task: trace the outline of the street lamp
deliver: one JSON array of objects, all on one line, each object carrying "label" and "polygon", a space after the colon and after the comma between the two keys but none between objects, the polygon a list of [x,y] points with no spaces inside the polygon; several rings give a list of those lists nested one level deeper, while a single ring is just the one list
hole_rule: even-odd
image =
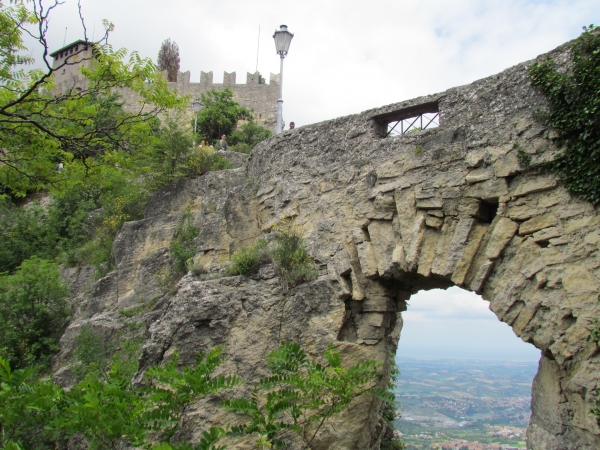
[{"label": "street lamp", "polygon": [[282,131],[282,107],[283,101],[282,97],[283,75],[283,61],[288,52],[291,41],[294,35],[288,31],[286,25],[281,25],[279,30],[275,31],[273,37],[275,41],[276,51],[280,56],[280,79],[279,98],[277,102],[277,123],[276,134],[280,134]]},{"label": "street lamp", "polygon": [[196,98],[192,103],[193,110],[195,114],[194,131],[194,139],[193,144],[195,148],[195,140],[197,129],[197,116],[202,106],[202,104],[199,98]]}]

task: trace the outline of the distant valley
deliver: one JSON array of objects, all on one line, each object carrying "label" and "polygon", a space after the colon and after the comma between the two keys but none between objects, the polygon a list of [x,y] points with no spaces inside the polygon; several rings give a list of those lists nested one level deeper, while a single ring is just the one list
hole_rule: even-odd
[{"label": "distant valley", "polygon": [[400,403],[396,428],[407,445],[407,449],[422,449],[429,448],[482,450],[504,448],[525,448],[525,432],[530,418],[531,387],[537,368],[537,361],[499,361],[444,359],[426,359],[397,357],[396,361],[401,371],[396,387],[396,398]]}]

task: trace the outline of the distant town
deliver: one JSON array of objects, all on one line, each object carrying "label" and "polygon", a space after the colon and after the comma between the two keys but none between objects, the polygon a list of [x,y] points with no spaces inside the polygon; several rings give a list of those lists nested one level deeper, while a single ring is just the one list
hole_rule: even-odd
[{"label": "distant town", "polygon": [[537,367],[537,362],[489,361],[403,358],[397,360],[401,373],[396,388],[396,396],[399,406],[396,424],[397,434],[407,445],[407,449],[490,450],[517,448],[525,448],[525,435],[530,416],[531,386]]}]

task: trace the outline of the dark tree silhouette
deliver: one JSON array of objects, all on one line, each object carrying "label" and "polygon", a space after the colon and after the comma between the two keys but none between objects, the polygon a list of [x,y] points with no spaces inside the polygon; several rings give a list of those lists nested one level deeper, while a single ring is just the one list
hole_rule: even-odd
[{"label": "dark tree silhouette", "polygon": [[177,82],[177,76],[180,66],[179,48],[177,44],[169,39],[162,42],[158,55],[158,71],[167,71],[169,82]]}]

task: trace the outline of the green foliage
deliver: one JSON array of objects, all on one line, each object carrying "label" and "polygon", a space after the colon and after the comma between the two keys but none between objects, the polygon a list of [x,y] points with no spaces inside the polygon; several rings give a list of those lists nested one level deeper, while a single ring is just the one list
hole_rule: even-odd
[{"label": "green foliage", "polygon": [[23,207],[17,207],[6,199],[0,199],[0,272],[13,272],[24,260],[35,256],[49,258],[54,257],[56,253],[52,245],[56,237],[49,225],[49,216],[45,209],[35,202]]},{"label": "green foliage", "polygon": [[525,168],[530,168],[532,164],[532,156],[524,150],[518,142],[514,142],[513,148],[517,150],[517,157],[519,162],[519,166],[522,168],[527,169]]},{"label": "green foliage", "polygon": [[266,241],[261,238],[256,245],[244,247],[241,248],[234,253],[231,258],[232,264],[227,268],[226,273],[228,276],[243,275],[256,271],[262,262],[269,259]]},{"label": "green foliage", "polygon": [[261,84],[265,84],[266,82],[265,78],[260,73],[259,71],[258,76],[258,83]]},{"label": "green foliage", "polygon": [[230,389],[241,383],[238,376],[212,376],[213,370],[223,362],[222,348],[217,347],[206,354],[200,353],[196,359],[196,366],[177,369],[178,361],[178,354],[174,355],[169,364],[162,366],[156,366],[149,369],[146,374],[151,383],[150,399],[158,406],[147,412],[143,419],[148,423],[152,424],[154,431],[160,432],[163,441],[169,442],[179,427],[185,414],[193,404],[210,393],[216,393],[223,389]]},{"label": "green foliage", "polygon": [[56,264],[45,260],[34,258],[24,261],[14,274],[0,276],[0,334],[0,355],[7,359],[13,367],[19,368],[34,364],[47,365],[51,356],[58,348],[58,341],[68,322],[70,310],[65,300],[69,294],[60,277],[60,273]]},{"label": "green foliage", "polygon": [[232,428],[235,433],[250,434],[257,433],[264,446],[271,445],[275,448],[283,448],[290,433],[297,435],[303,442],[302,448],[312,448],[311,444],[326,422],[345,408],[358,396],[373,391],[380,378],[379,366],[373,361],[360,362],[346,369],[342,367],[340,355],[332,346],[323,354],[328,366],[309,359],[298,344],[283,342],[279,348],[271,353],[268,360],[271,376],[261,379],[249,398],[240,398],[223,401],[222,405],[227,409],[244,414],[248,419],[248,423]]},{"label": "green foliage", "polygon": [[256,124],[254,120],[250,120],[238,129],[232,132],[228,139],[228,141],[231,145],[236,146],[242,143],[249,145],[252,149],[259,142],[272,136],[272,132],[265,128]]},{"label": "green foliage", "polygon": [[168,116],[163,125],[159,127],[155,134],[154,142],[150,152],[148,152],[149,168],[147,175],[153,188],[157,188],[185,176],[188,168],[188,160],[192,151],[192,136],[188,129],[182,129],[180,113],[175,113],[175,115]]},{"label": "green foliage", "polygon": [[229,147],[229,150],[241,153],[250,154],[252,151],[253,147],[250,145],[244,142],[240,142],[235,145]]},{"label": "green foliage", "polygon": [[600,204],[600,123],[598,119],[600,115],[600,32],[591,24],[571,45],[571,59],[566,71],[559,70],[553,60],[549,59],[541,63],[532,65],[528,71],[533,85],[543,93],[548,101],[549,111],[541,115],[542,122],[557,131],[559,136],[556,140],[558,145],[564,147],[564,152],[556,157],[554,161],[548,165],[549,169],[561,175],[568,190],[572,193],[596,205]]},{"label": "green foliage", "polygon": [[188,162],[188,170],[190,175],[195,176],[202,175],[209,171],[215,171],[229,169],[231,165],[228,160],[212,148],[205,146],[199,146],[191,152]]},{"label": "green foliage", "polygon": [[198,355],[195,366],[177,369],[178,357],[175,353],[170,363],[162,367],[151,367],[145,374],[146,382],[143,386],[133,385],[130,373],[122,370],[120,365],[114,363],[104,378],[91,372],[67,392],[51,381],[40,381],[33,378],[34,369],[23,369],[12,371],[9,363],[0,356],[0,448],[63,448],[67,440],[76,447],[85,443],[88,449],[118,449],[123,444],[140,448],[215,450],[225,449],[215,443],[227,430],[215,427],[203,433],[200,444],[194,447],[186,444],[170,444],[174,433],[180,428],[191,405],[210,394],[234,387],[240,380],[234,376],[214,376],[213,371],[222,363],[222,351],[217,348],[207,353]]},{"label": "green foliage", "polygon": [[380,410],[380,415],[384,420],[385,424],[385,428],[381,442],[380,450],[403,450],[405,446],[404,442],[394,436],[394,420],[396,419],[398,403],[395,399],[394,391],[400,372],[395,361],[395,354],[390,354],[391,373],[387,388],[386,398],[382,403]]},{"label": "green foliage", "polygon": [[213,141],[219,139],[222,134],[230,135],[236,125],[238,120],[249,119],[252,117],[250,111],[243,107],[233,100],[233,92],[227,88],[222,91],[211,90],[200,95],[204,108],[198,113],[197,124],[199,133],[201,137]]},{"label": "green foliage", "polygon": [[[49,17],[39,9],[32,11],[28,9],[28,2],[14,2],[14,5],[0,8],[0,21],[9,33],[3,33],[0,42],[0,84],[6,88],[0,90],[0,146],[3,150],[0,154],[0,183],[5,191],[23,197],[28,191],[69,185],[73,179],[72,174],[83,173],[90,175],[114,168],[117,163],[124,166],[139,149],[148,143],[152,124],[158,113],[186,102],[168,89],[166,82],[150,60],[141,58],[134,51],[127,60],[127,50],[113,50],[111,46],[99,42],[88,44],[94,48],[93,64],[81,68],[81,73],[88,81],[77,89],[68,89],[58,93],[54,90],[54,73],[60,71],[67,64],[72,64],[75,58],[82,57],[83,47],[56,66],[49,62],[45,71],[33,69],[27,72],[19,66],[24,62],[32,62],[30,58],[20,58],[18,54],[27,52],[22,40],[23,31],[39,33],[39,39],[32,39],[43,46],[45,60],[48,52],[45,36]],[[120,89],[128,89],[136,93],[147,107],[134,112],[124,111],[114,91]],[[64,162],[66,171],[55,171],[58,161]],[[112,29],[112,24],[105,22],[107,35]]]},{"label": "green foliage", "polygon": [[60,432],[46,429],[45,425],[53,421],[57,415],[64,398],[64,392],[60,386],[56,385],[51,381],[38,381],[34,376],[36,371],[31,367],[23,369],[12,370],[8,361],[0,356],[0,447],[5,450],[42,449],[53,448],[55,443],[62,443],[63,437]]},{"label": "green foliage", "polygon": [[94,330],[93,326],[86,324],[80,331],[74,341],[75,345],[74,358],[75,362],[73,372],[76,378],[80,380],[86,376],[89,372],[99,372],[105,375],[110,365],[112,356],[115,350],[115,346],[112,341],[106,339]]},{"label": "green foliage", "polygon": [[24,260],[33,256],[49,259],[56,259],[69,265],[82,264],[92,264],[97,268],[99,276],[105,273],[111,268],[111,251],[112,243],[123,222],[127,220],[135,220],[143,217],[143,209],[149,196],[149,190],[138,180],[132,180],[127,170],[109,171],[98,177],[94,176],[83,182],[67,187],[62,191],[52,195],[43,207],[33,202],[23,207],[17,207],[8,200],[0,200],[0,271],[12,272]]},{"label": "green foliage", "polygon": [[314,266],[313,260],[309,255],[299,228],[293,224],[292,218],[284,217],[275,228],[276,233],[274,246],[270,250],[270,254],[274,262],[276,270],[283,284],[285,289],[295,285],[300,282],[312,280],[316,278],[318,273]]},{"label": "green foliage", "polygon": [[196,252],[195,246],[193,241],[199,234],[199,229],[193,226],[193,216],[188,207],[182,215],[175,235],[170,244],[170,253],[174,262],[175,268],[179,275],[183,275],[189,270],[191,270],[190,264]]},{"label": "green foliage", "polygon": [[285,290],[301,282],[315,279],[318,273],[305,245],[300,229],[294,225],[291,217],[285,217],[274,227],[275,235],[274,242],[269,246],[262,238],[256,245],[239,248],[231,257],[232,263],[227,269],[226,273],[228,276],[248,274],[258,269],[261,264],[272,262]]}]

